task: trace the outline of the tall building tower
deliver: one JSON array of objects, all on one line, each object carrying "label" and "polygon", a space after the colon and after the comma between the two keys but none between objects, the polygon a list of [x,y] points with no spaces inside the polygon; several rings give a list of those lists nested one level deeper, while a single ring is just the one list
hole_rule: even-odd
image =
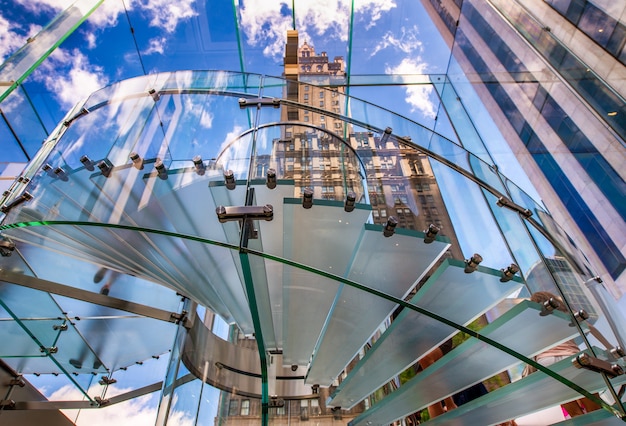
[{"label": "tall building tower", "polygon": [[[320,199],[341,200],[345,198],[343,177],[339,173],[341,163],[345,166],[346,153],[341,150],[344,139],[363,161],[362,166],[369,182],[377,182],[373,187],[369,187],[367,197],[374,208],[372,214],[373,223],[384,224],[392,217],[397,220],[399,227],[421,231],[433,224],[452,240],[453,244],[448,255],[457,258],[463,258],[452,225],[427,156],[391,140],[383,134],[379,135],[366,131],[356,131],[343,121],[323,113],[315,112],[316,107],[339,114],[345,113],[345,87],[342,83],[345,76],[344,58],[336,55],[331,62],[326,52],[316,53],[314,46],[305,41],[298,46],[298,31],[289,31],[285,53],[285,76],[295,84],[288,88],[287,97],[312,108],[283,107],[282,119],[297,121],[304,125],[288,127],[284,138],[275,147],[284,153],[276,157],[282,159],[284,176],[300,180],[300,189],[310,186],[307,179],[322,180]],[[354,179],[358,173],[359,165],[354,163],[352,169]],[[320,129],[323,134],[318,138],[314,129]],[[302,159],[306,159],[311,164],[304,164]],[[312,168],[312,173],[307,172],[307,168]]]},{"label": "tall building tower", "polygon": [[[357,189],[363,173],[370,184],[366,194],[354,194],[361,200],[367,199],[372,207],[372,223],[384,225],[391,219],[400,228],[420,231],[434,225],[452,244],[441,260],[452,258],[460,259],[463,255],[428,156],[389,137],[392,128],[378,135],[370,131],[357,131],[338,116],[345,113],[345,86],[341,83],[345,75],[343,57],[336,57],[331,61],[326,52],[316,53],[314,46],[308,42],[299,43],[297,31],[289,31],[285,50],[284,75],[288,81],[285,98],[295,103],[281,106],[281,120],[289,123],[285,125],[280,138],[273,140],[272,157],[275,164],[271,164],[270,156],[263,156],[255,170],[257,179],[262,178],[270,167],[276,167],[277,175],[295,182],[294,197],[302,197],[305,190],[314,191],[314,200],[343,201],[348,193]],[[365,353],[361,353],[346,369],[331,388],[318,388],[319,399],[285,400],[283,406],[271,408],[276,419],[281,419],[289,413],[300,413],[300,421],[315,420],[319,425],[332,424],[338,420],[346,421],[362,413],[370,404],[370,398],[349,410],[332,410],[324,405],[331,393]],[[242,425],[259,418],[261,408],[259,400],[232,394],[222,396],[220,414],[224,425]],[[393,381],[380,389],[380,395],[369,396],[375,398],[392,391],[398,385]],[[428,275],[415,287],[410,296],[427,280]],[[251,341],[236,339],[240,345]],[[338,114],[336,118],[328,113]]]},{"label": "tall building tower", "polygon": [[430,0],[423,3],[452,49],[455,62],[451,68],[451,79],[457,65],[465,73],[548,208],[567,233],[564,238],[587,254],[603,280],[618,284],[612,289],[617,297],[626,291],[626,149],[626,85],[626,47],[625,4],[604,1],[496,0],[437,1]]}]

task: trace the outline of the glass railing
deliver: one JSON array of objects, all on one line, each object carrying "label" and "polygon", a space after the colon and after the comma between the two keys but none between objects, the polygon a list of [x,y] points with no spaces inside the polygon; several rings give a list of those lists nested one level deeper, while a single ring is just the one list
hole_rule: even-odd
[{"label": "glass railing", "polygon": [[[2,258],[0,299],[10,335],[19,333],[20,350],[4,354],[12,368],[26,372],[63,374],[87,395],[90,384],[80,384],[84,373],[116,377],[119,370],[167,352],[178,328],[171,366],[165,387],[171,411],[184,410],[174,395],[205,391],[194,374],[219,389],[230,390],[251,377],[263,385],[248,392],[247,416],[287,415],[270,396],[277,380],[299,380],[299,386],[278,396],[283,402],[306,401],[307,415],[331,415],[356,422],[388,423],[411,415],[473,385],[501,374],[498,390],[464,408],[453,409],[447,416],[473,416],[494,398],[505,400],[514,391],[525,395],[541,382],[564,390],[536,404],[558,404],[579,395],[589,397],[608,411],[624,411],[593,396],[604,385],[607,399],[617,395],[610,373],[538,364],[533,356],[571,339],[604,367],[623,363],[612,349],[622,341],[619,323],[598,350],[586,335],[593,329],[572,317],[604,318],[604,303],[583,284],[594,278],[591,267],[541,205],[509,181],[499,170],[444,136],[382,108],[344,94],[341,90],[300,84],[289,88],[284,80],[248,74],[197,71],[153,75],[116,84],[96,93],[75,109],[53,133],[38,156],[3,199],[2,236],[17,246],[14,256]],[[201,339],[183,344],[186,322],[178,294],[208,308],[240,332],[239,348],[255,352],[260,364],[243,368],[233,354],[209,351],[203,366],[187,355]],[[525,300],[540,290],[564,299],[565,312]],[[425,363],[451,338],[453,349],[431,365]],[[522,362],[541,371],[516,382]],[[46,314],[25,300],[46,299],[53,310]],[[454,368],[475,363],[461,378]],[[108,345],[95,343],[106,327]],[[506,406],[491,413],[500,423]],[[232,393],[222,401],[244,402]],[[54,329],[67,323],[70,335]],[[87,321],[73,322],[70,311]],[[271,357],[281,355],[281,365],[274,365]],[[139,346],[123,345],[130,338]],[[437,392],[424,394],[437,383]]]}]

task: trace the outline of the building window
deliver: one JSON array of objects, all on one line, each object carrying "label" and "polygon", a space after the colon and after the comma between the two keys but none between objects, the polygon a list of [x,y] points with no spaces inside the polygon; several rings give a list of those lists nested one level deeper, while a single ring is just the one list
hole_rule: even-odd
[{"label": "building window", "polygon": [[311,415],[319,416],[321,413],[319,406],[319,401],[316,399],[314,399],[310,401],[311,405]]},{"label": "building window", "polygon": [[324,91],[322,91],[324,90],[320,91],[319,95],[320,99],[324,99],[325,95]]},{"label": "building window", "polygon": [[418,159],[411,162],[411,168],[414,174],[424,174],[424,169],[420,159]]},{"label": "building window", "polygon": [[309,86],[304,86],[304,91],[307,92],[309,91]]},{"label": "building window", "polygon": [[250,400],[246,399],[245,399],[241,401],[241,408],[240,415],[244,416],[248,416],[250,413]]},{"label": "building window", "polygon": [[306,400],[301,400],[301,406],[300,417],[302,421],[306,421],[309,420],[309,414],[308,401]]},{"label": "building window", "polygon": [[231,400],[229,403],[229,411],[228,415],[230,416],[234,416],[238,415],[238,400]]},{"label": "building window", "polygon": [[308,93],[305,93],[303,98],[304,100],[308,100],[309,98],[309,97]]},{"label": "building window", "polygon": [[324,102],[322,99],[319,103],[320,108],[321,107],[324,107]]},{"label": "building window", "polygon": [[304,116],[304,120],[305,122],[309,122],[309,117],[308,116]]}]

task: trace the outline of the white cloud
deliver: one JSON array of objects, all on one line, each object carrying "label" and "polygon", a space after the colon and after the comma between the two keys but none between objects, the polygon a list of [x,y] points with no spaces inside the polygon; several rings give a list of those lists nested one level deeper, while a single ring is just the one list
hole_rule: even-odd
[{"label": "white cloud", "polygon": [[238,125],[235,125],[233,129],[228,133],[221,144],[218,156],[218,161],[220,166],[224,167],[224,170],[228,169],[233,170],[236,176],[246,172],[249,163],[244,159],[248,156],[248,141],[246,138],[238,139],[245,128]]},{"label": "white cloud", "polygon": [[[87,22],[97,28],[112,27],[117,25],[118,23],[119,16],[124,13],[124,4],[120,1],[104,1],[89,17]],[[66,8],[66,5],[61,6]],[[36,0],[41,1],[43,0]]]},{"label": "white cloud", "polygon": [[370,56],[371,58],[380,51],[389,47],[399,50],[407,54],[422,50],[423,46],[419,36],[418,26],[414,26],[408,29],[401,27],[399,37],[394,34],[393,32],[389,31],[384,35],[381,40],[374,48]]},{"label": "white cloud", "polygon": [[32,12],[37,13],[41,12],[44,8],[60,10],[67,7],[67,3],[63,0],[16,0],[19,4],[28,10]]},{"label": "white cloud", "polygon": [[175,3],[170,0],[152,0],[147,2],[136,1],[132,3],[133,6],[137,5],[139,9],[147,12],[150,16],[150,26],[163,28],[166,32],[171,33],[175,30],[179,22],[197,16],[197,12],[192,8],[196,0],[177,0]]},{"label": "white cloud", "polygon": [[[157,398],[150,395],[146,395],[141,397],[117,404],[111,405],[110,407],[78,410],[62,410],[67,417],[76,422],[77,426],[108,426],[112,425],[121,426],[153,426],[156,420],[157,406]],[[83,395],[74,387],[70,385],[66,385],[53,393],[49,398],[50,400],[61,401],[78,401],[83,400]],[[115,388],[113,384],[108,391],[109,396],[130,391],[130,389]],[[93,387],[87,392],[92,396],[97,395],[101,392],[101,388]]]},{"label": "white cloud", "polygon": [[[405,100],[411,107],[411,112],[419,111],[427,118],[435,119],[436,115],[436,108],[430,97],[432,93],[432,86],[428,84],[418,85],[409,85],[406,89],[406,96]],[[385,74],[402,75],[419,75],[427,73],[428,64],[419,57],[413,58],[406,58],[402,60],[400,64],[394,67],[387,66],[385,70]]]},{"label": "white cloud", "polygon": [[248,43],[252,46],[265,45],[264,54],[270,57],[279,57],[284,47],[284,43],[286,39],[286,31],[291,28],[291,16],[284,16],[280,13],[281,7],[286,7],[286,2],[279,0],[272,0],[256,1],[248,0],[240,9],[240,14],[241,26],[247,38]]},{"label": "white cloud", "polygon": [[87,42],[87,44],[89,49],[93,49],[96,47],[96,43],[97,39],[95,33],[86,33],[85,35],[85,39]]},{"label": "white cloud", "polygon": [[367,22],[366,29],[369,29],[375,26],[377,21],[382,17],[383,13],[388,12],[397,6],[393,0],[354,0],[355,13],[360,14],[359,20]]},{"label": "white cloud", "polygon": [[[187,20],[198,15],[194,8],[195,0],[179,0],[175,2],[168,0],[152,0],[148,1],[138,0],[126,0],[126,7],[128,11],[136,10],[140,14],[145,15],[151,26],[163,29],[167,33],[173,33],[180,22]],[[119,17],[125,13],[124,4],[120,1],[104,1],[89,17],[87,22],[96,28],[112,27],[118,24]],[[44,10],[51,9],[57,13],[67,8],[68,0],[16,0],[21,6],[34,13],[40,13]],[[86,34],[91,49],[96,40],[94,34]],[[83,14],[88,10],[81,10]]]},{"label": "white cloud", "polygon": [[144,55],[150,55],[155,53],[162,54],[164,53],[167,40],[165,37],[157,37],[149,40],[149,47],[141,53]]},{"label": "white cloud", "polygon": [[205,109],[202,112],[200,119],[200,125],[203,127],[208,129],[212,127],[214,116],[211,112]]},{"label": "white cloud", "polygon": [[106,85],[108,81],[101,67],[90,64],[87,57],[77,49],[70,51],[61,48],[57,48],[50,56],[34,73],[34,78],[44,83],[47,89],[51,91],[60,103],[65,107],[70,107],[79,101],[85,98],[95,91]]},{"label": "white cloud", "polygon": [[15,24],[5,19],[4,17],[0,16],[0,61],[2,61],[25,43],[25,37],[19,35],[14,32]]},{"label": "white cloud", "polygon": [[41,29],[41,27],[36,25],[30,25],[27,30],[18,24],[10,21],[0,15],[0,63],[2,62],[21,47],[26,44],[27,38],[36,35]]},{"label": "white cloud", "polygon": [[[287,14],[283,12],[291,7],[291,3],[284,0],[266,0],[262,1],[246,0],[244,5],[240,7],[241,26],[247,38],[247,42],[252,46],[265,46],[263,52],[265,56],[277,58],[283,55],[286,38],[286,31],[292,28],[292,18],[291,13]],[[310,34],[334,38],[346,43],[348,39],[351,0],[300,0],[296,6],[296,24],[301,40],[311,40]],[[383,0],[355,0],[354,5],[356,19],[367,22],[367,28],[374,26],[384,13],[396,7],[395,1]]]}]

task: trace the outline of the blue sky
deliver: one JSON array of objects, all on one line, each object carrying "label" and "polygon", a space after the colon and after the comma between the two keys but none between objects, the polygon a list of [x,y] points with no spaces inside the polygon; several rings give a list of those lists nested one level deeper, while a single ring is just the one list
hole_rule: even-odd
[{"label": "blue sky", "polygon": [[[59,115],[88,94],[110,83],[143,74],[181,69],[222,69],[244,71],[274,75],[281,75],[286,31],[293,26],[291,3],[276,1],[239,1],[235,11],[231,1],[181,0],[174,5],[168,1],[107,0],[27,81],[25,86],[29,93],[34,93],[36,105],[42,112],[46,126],[50,127],[60,119]],[[356,1],[352,36],[350,40],[350,1],[306,1],[295,3],[295,24],[300,33],[300,39],[313,44],[318,52],[327,51],[329,56],[349,56],[348,47],[352,39],[351,72],[355,74],[424,73],[444,73],[450,53],[418,2],[371,0]],[[0,5],[0,57],[5,58],[19,47],[60,11],[67,2],[62,0],[1,0]],[[395,110],[417,119],[432,116],[432,107],[422,93],[407,93],[408,104],[395,106]],[[243,53],[241,61],[239,56],[237,30],[240,36]],[[136,43],[131,34],[129,20],[133,27]]]},{"label": "blue sky", "polygon": [[[51,55],[24,83],[25,92],[18,90],[0,106],[32,157],[42,141],[72,106],[100,88],[117,81],[141,75],[183,69],[221,69],[281,76],[286,31],[294,26],[291,4],[274,0],[255,1],[139,0],[105,0],[102,6]],[[318,52],[326,51],[329,57],[340,56],[351,59],[350,70],[353,74],[399,74],[445,73],[449,52],[418,2],[395,0],[356,0],[353,25],[350,33],[350,0],[307,0],[295,2],[295,25],[300,33],[300,41],[312,44]],[[0,60],[5,60],[69,4],[68,0],[0,0]],[[436,99],[426,86],[390,88],[384,91],[355,90],[356,94],[412,118],[432,122],[437,110]],[[85,410],[78,415],[78,424],[107,424],[130,425],[153,424],[158,398],[151,396],[102,410]],[[53,399],[81,399],[81,394],[66,381],[51,377],[42,376],[32,380]],[[3,146],[0,163],[8,161],[26,161],[5,128],[0,128],[0,142]],[[123,391],[123,386],[147,380],[138,367],[132,367],[138,376],[134,382],[131,374],[119,385],[114,385],[109,394]],[[216,393],[205,394],[208,406],[217,407]],[[164,372],[164,356],[161,361],[153,361],[152,371]],[[96,382],[89,390],[90,395],[101,391]],[[185,424],[185,415],[181,410],[179,424]],[[38,115],[33,114],[30,102],[34,105]],[[67,412],[75,418],[77,412]]]},{"label": "blue sky", "polygon": [[[202,1],[198,0],[105,0],[102,6],[49,57],[23,84],[28,97],[19,89],[0,106],[31,155],[70,108],[93,92],[114,82],[141,75],[183,69],[221,69],[281,76],[286,31],[295,27],[300,31],[300,41],[312,44],[318,53],[326,50],[329,57],[341,56],[350,61],[351,74],[383,75],[388,74],[444,74],[451,54],[419,2],[412,0],[354,0],[354,20],[350,27],[350,0],[301,0],[295,2],[295,14],[290,3],[273,0]],[[0,0],[0,60],[5,60],[69,4],[68,0]],[[355,88],[352,94],[432,127],[439,112],[437,97],[428,85],[370,88]],[[78,424],[109,424],[114,420],[118,425],[131,424],[136,425],[155,415],[156,399],[148,397],[128,406],[81,414]],[[27,161],[0,122],[0,162]],[[49,396],[78,399],[81,395],[71,388],[55,386],[40,378]],[[442,133],[453,138],[454,133],[445,121]],[[33,113],[29,101],[36,108],[38,116]]]}]

